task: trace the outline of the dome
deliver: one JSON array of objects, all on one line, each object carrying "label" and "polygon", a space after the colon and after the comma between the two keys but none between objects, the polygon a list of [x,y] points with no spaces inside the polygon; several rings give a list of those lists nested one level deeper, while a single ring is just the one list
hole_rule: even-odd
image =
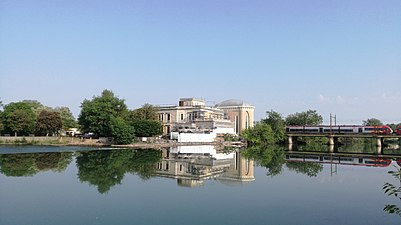
[{"label": "dome", "polygon": [[254,107],[251,104],[242,100],[234,99],[229,99],[231,100],[227,100],[220,103],[215,106],[218,107],[236,107],[241,106]]}]

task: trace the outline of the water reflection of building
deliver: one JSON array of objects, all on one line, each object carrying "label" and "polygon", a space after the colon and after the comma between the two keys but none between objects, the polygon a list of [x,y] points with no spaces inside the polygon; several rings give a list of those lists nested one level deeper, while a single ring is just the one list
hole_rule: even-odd
[{"label": "water reflection of building", "polygon": [[227,181],[240,183],[252,181],[254,180],[254,164],[252,160],[244,159],[238,151],[229,153],[217,152],[213,146],[179,146],[177,147],[173,147],[168,150],[163,150],[163,160],[158,164],[157,173],[158,176],[166,177],[176,179],[179,186],[191,187],[195,187],[203,184],[204,180],[213,179],[217,179],[221,181]]}]

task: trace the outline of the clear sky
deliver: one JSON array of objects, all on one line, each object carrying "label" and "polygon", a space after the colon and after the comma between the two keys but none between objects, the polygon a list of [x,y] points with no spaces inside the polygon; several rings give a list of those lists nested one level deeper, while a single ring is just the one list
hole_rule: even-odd
[{"label": "clear sky", "polygon": [[33,99],[51,107],[67,105],[77,117],[81,102],[101,93],[102,89],[110,89],[119,97],[125,99],[129,109],[137,108],[145,103],[158,104],[177,104],[179,97],[194,97],[203,98],[210,104],[233,98],[242,99],[255,105],[257,121],[265,116],[265,111],[274,110],[284,115],[315,109],[329,122],[329,113],[336,114],[338,123],[349,124],[360,124],[363,120],[374,117],[386,122],[401,122],[401,1],[397,0],[275,0],[140,0],[91,1],[87,0],[0,0],[0,99],[5,104],[26,99]]}]

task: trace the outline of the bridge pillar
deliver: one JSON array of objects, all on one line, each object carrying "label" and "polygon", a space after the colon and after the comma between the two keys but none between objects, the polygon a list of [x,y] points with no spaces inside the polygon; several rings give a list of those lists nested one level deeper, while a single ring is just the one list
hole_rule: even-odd
[{"label": "bridge pillar", "polygon": [[329,153],[334,153],[335,152],[335,148],[334,145],[329,145],[328,149],[329,151]]},{"label": "bridge pillar", "polygon": [[288,144],[293,145],[291,144],[295,144],[296,146],[297,142],[297,138],[299,137],[295,136],[288,136]]},{"label": "bridge pillar", "polygon": [[382,153],[382,146],[377,146],[377,154],[382,155],[383,151]]},{"label": "bridge pillar", "polygon": [[337,146],[338,144],[338,138],[337,137],[329,136],[328,135],[329,140],[328,145],[330,145],[330,146],[332,145],[335,146],[333,145]]},{"label": "bridge pillar", "polygon": [[378,147],[382,147],[383,141],[384,138],[380,137],[377,137],[376,140],[376,146]]},{"label": "bridge pillar", "polygon": [[296,146],[293,144],[288,144],[288,151],[292,151],[297,150]]}]

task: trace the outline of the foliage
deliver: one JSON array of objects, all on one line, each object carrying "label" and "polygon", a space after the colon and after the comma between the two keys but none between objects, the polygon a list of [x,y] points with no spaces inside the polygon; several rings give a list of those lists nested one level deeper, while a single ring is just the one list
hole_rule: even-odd
[{"label": "foliage", "polygon": [[239,135],[242,137],[246,140],[249,145],[271,144],[275,142],[274,137],[273,131],[269,124],[262,123],[258,123],[253,127],[245,130]]},{"label": "foliage", "polygon": [[162,134],[162,126],[160,122],[159,121],[151,120],[134,120],[136,121],[132,121],[131,123],[135,130],[135,136],[140,137],[150,137],[160,135]]},{"label": "foliage", "polygon": [[323,165],[315,162],[286,162],[286,164],[287,168],[291,170],[297,172],[295,173],[300,173],[305,174],[310,177],[314,177],[323,170]]},{"label": "foliage", "polygon": [[131,144],[134,136],[134,131],[133,127],[126,123],[121,117],[116,117],[118,118],[112,118],[110,126],[111,130],[111,136],[115,138],[113,138],[113,142],[116,144]]},{"label": "foliage", "polygon": [[323,122],[323,118],[322,116],[318,114],[316,110],[307,110],[309,111],[299,113],[291,114],[286,117],[286,125],[318,125],[322,123]]},{"label": "foliage", "polygon": [[59,113],[62,120],[62,128],[64,129],[73,128],[77,128],[78,126],[78,124],[71,112],[69,108],[67,107],[56,107],[54,110],[54,111]]},{"label": "foliage", "polygon": [[285,153],[283,147],[278,146],[274,145],[270,145],[268,146],[253,146],[251,147],[246,149],[243,153],[244,157],[252,159],[259,165],[266,168],[268,170],[267,175],[268,176],[275,176],[281,174],[283,165],[284,165],[285,161]]},{"label": "foliage", "polygon": [[378,119],[374,118],[370,118],[368,119],[363,121],[363,125],[366,126],[379,126],[384,124]]},{"label": "foliage", "polygon": [[62,127],[62,120],[60,114],[57,112],[42,110],[39,115],[36,123],[35,132],[36,135],[44,135],[48,136],[50,134],[54,134],[58,132]]},{"label": "foliage", "polygon": [[146,103],[140,108],[130,111],[127,118],[129,121],[140,120],[158,120],[158,116],[156,107],[150,104]]},{"label": "foliage", "polygon": [[261,120],[262,124],[263,123],[269,124],[273,131],[273,133],[274,139],[276,143],[283,142],[285,139],[285,121],[280,113],[279,113],[272,110],[266,112],[267,114],[267,118]]},{"label": "foliage", "polygon": [[22,102],[28,105],[34,113],[35,114],[35,118],[37,118],[41,111],[46,110],[51,111],[51,108],[46,106],[45,106],[38,101],[36,100],[23,100]]},{"label": "foliage", "polygon": [[99,193],[106,193],[114,186],[121,183],[122,180],[126,172],[133,173],[137,173],[141,178],[148,179],[153,176],[157,168],[157,164],[161,159],[160,151],[150,150],[126,150],[102,151],[83,152],[77,157],[78,177],[82,182],[87,182],[93,185],[97,186]]},{"label": "foliage", "polygon": [[0,110],[0,135],[4,129],[3,116],[3,114]]},{"label": "foliage", "polygon": [[[385,193],[389,196],[394,196],[400,200],[401,200],[401,186],[397,186],[387,182],[383,185],[383,189]],[[395,205],[387,204],[384,208],[383,210],[388,213],[391,214],[396,214],[400,216],[401,216],[401,210],[399,206]],[[398,167],[396,171],[389,171],[388,173],[390,174],[399,181],[401,182],[401,169],[399,168]]]},{"label": "foliage", "polygon": [[21,102],[17,102],[15,103],[11,103],[5,106],[4,109],[3,115],[5,130],[7,132],[14,132],[15,134],[26,135],[32,133],[35,123],[36,118],[34,113],[31,108],[27,103]]},{"label": "foliage", "polygon": [[[3,118],[3,112],[0,110],[0,135],[4,129]],[[3,107],[2,101],[0,101],[0,109]]]},{"label": "foliage", "polygon": [[115,118],[120,117],[125,117],[128,111],[123,99],[116,97],[112,91],[108,90],[104,90],[100,96],[94,96],[92,100],[84,100],[81,106],[81,111],[78,120],[79,123],[84,132],[92,132],[100,136],[108,137],[112,137],[111,123]]},{"label": "foliage", "polygon": [[13,176],[17,177],[28,176],[32,176],[36,174],[40,171],[46,171],[50,170],[60,172],[65,170],[72,160],[72,153],[66,152],[52,152],[48,153],[43,153],[21,154],[8,154],[0,155],[0,172],[7,176]]}]

